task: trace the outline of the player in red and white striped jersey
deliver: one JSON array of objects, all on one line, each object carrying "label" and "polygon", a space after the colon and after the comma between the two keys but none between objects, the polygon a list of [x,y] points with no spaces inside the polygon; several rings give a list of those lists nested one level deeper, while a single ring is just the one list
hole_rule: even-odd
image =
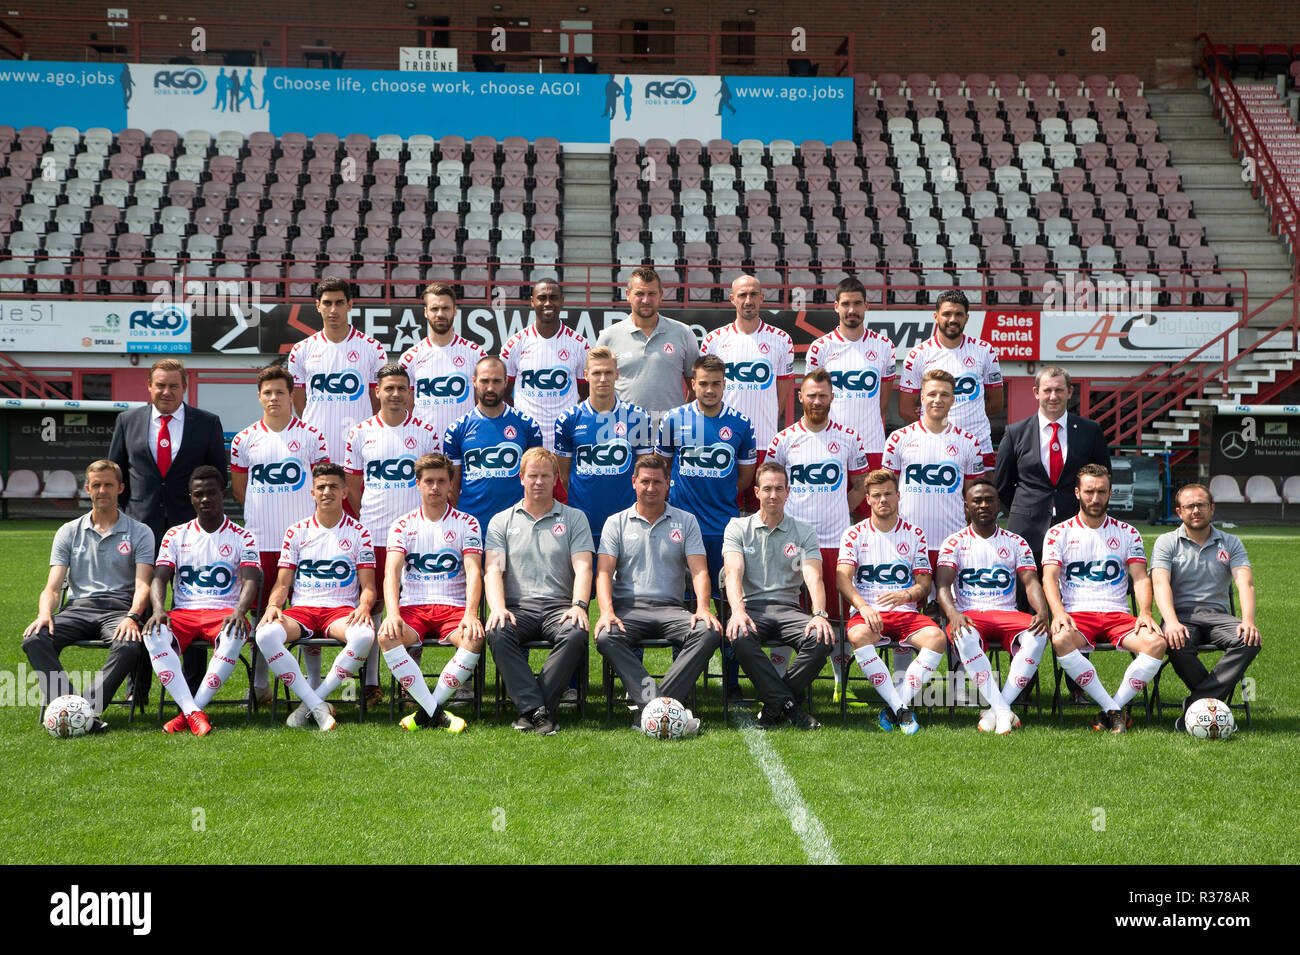
[{"label": "player in red and white striped jersey", "polygon": [[910,523],[921,528],[934,548],[929,555],[933,566],[939,544],[966,524],[962,494],[965,482],[983,475],[982,461],[976,436],[951,424],[949,413],[953,403],[953,378],[941,369],[931,369],[925,374],[922,386],[923,419],[891,433],[887,441],[882,466],[896,475],[900,486],[900,515]]},{"label": "player in red and white striped jersey", "polygon": [[[164,688],[182,712],[163,726],[168,734],[186,731],[203,736],[213,729],[203,709],[231,673],[250,631],[247,616],[257,597],[261,580],[257,542],[250,532],[227,519],[223,512],[225,476],[212,465],[196,467],[189,480],[190,498],[196,514],[195,520],[168,529],[161,542],[151,588],[152,615],[142,630],[150,661]],[[192,694],[181,673],[179,655],[197,638],[213,642],[213,657],[197,694]],[[165,610],[167,584],[173,584],[173,610]]]},{"label": "player in red and white striped jersey", "polygon": [[344,458],[346,432],[356,423],[374,412],[376,408],[369,386],[374,383],[377,370],[388,361],[383,346],[376,340],[354,328],[348,321],[351,304],[349,283],[345,279],[326,277],[316,285],[316,307],[322,316],[323,330],[292,346],[287,365],[297,387],[293,395],[294,411],[325,436],[330,460],[338,462]]},{"label": "player in red and white striped jersey", "polygon": [[[538,422],[546,449],[554,452],[555,422],[587,396],[585,372],[589,342],[560,321],[563,297],[559,283],[550,279],[541,279],[534,286],[531,299],[534,322],[510,338],[501,348],[500,357],[505,364],[514,407]],[[563,494],[563,486],[557,482],[557,487]]]},{"label": "player in red and white striped jersey", "polygon": [[[835,568],[840,539],[852,522],[851,515],[864,498],[863,481],[868,470],[866,454],[856,432],[830,419],[834,396],[831,373],[824,369],[811,369],[800,384],[800,402],[804,413],[800,420],[774,437],[767,449],[767,456],[786,467],[789,478],[789,496],[786,503],[786,513],[811,525],[816,529],[822,554],[823,573],[828,610],[838,619],[842,619]],[[831,653],[836,702],[844,684],[843,674],[849,660],[838,644]]]},{"label": "player in red and white striped jersey", "polygon": [[[960,653],[962,663],[991,708],[981,715],[979,729],[1005,734],[1020,723],[1009,708],[1024,687],[1032,680],[1045,649],[1050,616],[1031,550],[1023,538],[999,527],[996,522],[1000,504],[994,484],[983,476],[970,483],[964,495],[970,525],[943,541],[935,570],[937,599],[949,622],[949,636]],[[1004,687],[998,687],[984,650],[994,644],[1014,655]],[[1034,616],[1016,610],[1016,580],[1022,581]]]},{"label": "player in red and white striped jersey", "polygon": [[[415,465],[422,506],[394,522],[388,533],[387,548],[390,557],[383,582],[386,616],[377,634],[384,658],[395,678],[417,701],[422,709],[400,721],[403,728],[413,731],[426,726],[439,726],[455,733],[465,729],[465,721],[444,711],[443,705],[461,684],[472,679],[483,649],[484,631],[478,615],[482,592],[482,533],[477,520],[449,505],[452,463],[441,453],[423,455]],[[457,648],[432,694],[408,648],[428,639]]]},{"label": "player in red and white striped jersey", "polygon": [[[840,320],[837,328],[813,342],[806,353],[807,369],[824,368],[831,372],[835,401],[834,419],[857,433],[867,454],[868,469],[880,468],[885,441],[884,417],[897,375],[897,364],[893,344],[886,338],[864,327],[867,308],[864,285],[855,277],[846,277],[836,287],[835,310]],[[863,517],[868,516],[870,510],[862,506],[855,511]]]},{"label": "player in red and white striped jersey", "polygon": [[[1093,729],[1121,733],[1131,724],[1123,708],[1159,671],[1167,646],[1152,616],[1153,592],[1142,539],[1136,528],[1107,516],[1112,483],[1108,469],[1091,463],[1077,470],[1075,491],[1080,507],[1078,515],[1047,530],[1043,550],[1043,586],[1052,614],[1052,642],[1059,665],[1103,710],[1093,721]],[[1099,639],[1136,654],[1113,698],[1101,685],[1096,670],[1083,651],[1092,648]],[[1131,577],[1139,614],[1131,616],[1126,595]]]},{"label": "player in red and white striped jersey", "polygon": [[757,278],[743,274],[733,281],[729,297],[736,311],[735,322],[706,334],[701,344],[701,355],[715,354],[724,360],[726,384],[723,396],[723,403],[748,417],[754,428],[756,445],[760,450],[765,449],[779,430],[788,406],[793,385],[793,342],[786,332],[763,321],[761,317],[762,290]]},{"label": "player in red and white striped jersey", "polygon": [[939,294],[934,315],[936,333],[931,338],[910,350],[904,361],[899,384],[899,413],[905,422],[917,422],[921,413],[916,397],[921,391],[922,375],[932,367],[948,371],[955,378],[955,402],[951,415],[953,424],[974,434],[979,442],[985,468],[992,469],[996,461],[991,442],[990,418],[1003,412],[1005,400],[1001,370],[997,353],[988,342],[963,334],[969,317],[969,304],[963,292],[952,290]]},{"label": "player in red and white striped jersey", "polygon": [[481,346],[457,335],[454,330],[456,303],[454,290],[448,285],[434,283],[426,287],[423,297],[425,315],[429,330],[428,336],[402,354],[399,361],[408,374],[413,392],[413,411],[419,419],[429,425],[441,436],[452,422],[473,408],[472,378],[475,365],[487,354]]},{"label": "player in red and white striped jersey", "polygon": [[[312,467],[329,456],[324,436],[293,413],[294,376],[283,366],[272,365],[262,369],[257,378],[258,399],[264,411],[262,419],[238,433],[231,443],[231,488],[236,499],[244,508],[244,525],[259,542],[262,582],[257,608],[264,611],[277,575],[278,545],[288,527],[314,512],[310,476]],[[264,656],[258,656],[254,680],[258,701],[264,704],[272,701]],[[320,680],[320,657],[318,652],[307,653],[309,677],[315,686]]]},{"label": "player in red and white striped jersey", "polygon": [[[313,717],[322,731],[335,728],[332,710],[325,700],[345,680],[357,674],[375,638],[370,613],[376,598],[373,549],[368,529],[344,513],[345,477],[342,466],[326,461],[312,469],[312,492],[316,505],[314,515],[289,527],[283,541],[276,584],[256,632],[257,644],[276,676],[304,702],[289,715],[288,726],[302,727]],[[345,645],[319,688],[309,686],[287,646],[303,638],[329,637]],[[293,607],[283,609],[292,589]]]},{"label": "player in red and white striped jersey", "polygon": [[[837,560],[838,592],[853,605],[854,613],[846,623],[847,635],[860,668],[887,704],[877,722],[886,732],[899,726],[909,736],[920,729],[908,705],[941,662],[945,643],[943,631],[917,608],[930,591],[932,572],[924,533],[898,516],[898,479],[882,468],[866,475],[866,493],[872,512],[871,517],[850,527],[843,535]],[[895,690],[888,670],[873,647],[892,641],[915,648],[918,654],[907,669],[901,690]]]},{"label": "player in red and white striped jersey", "polygon": [[[419,505],[420,497],[415,478],[414,463],[420,456],[441,450],[441,436],[409,411],[411,392],[408,375],[399,363],[389,363],[380,370],[375,387],[380,406],[378,414],[356,425],[349,433],[344,467],[347,472],[348,501],[362,523],[380,543],[375,546],[376,580],[383,581],[386,564],[386,535],[393,522]],[[378,643],[372,645],[364,679],[367,706],[377,706],[383,699],[379,683]]]}]

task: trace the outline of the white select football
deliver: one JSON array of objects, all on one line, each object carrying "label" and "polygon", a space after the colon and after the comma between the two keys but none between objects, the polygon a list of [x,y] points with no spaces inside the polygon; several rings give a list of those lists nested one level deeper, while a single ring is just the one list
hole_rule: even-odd
[{"label": "white select football", "polygon": [[43,720],[45,726],[50,735],[56,738],[70,738],[84,735],[89,732],[95,718],[93,707],[84,697],[70,694],[55,698],[45,709]]},{"label": "white select football", "polygon": [[1216,699],[1202,698],[1192,703],[1188,708],[1184,718],[1186,731],[1191,736],[1198,739],[1228,739],[1236,730],[1235,719],[1229,706],[1224,702]]},{"label": "white select football", "polygon": [[692,717],[691,711],[674,698],[658,697],[649,702],[641,711],[641,730],[649,737],[659,739],[676,739],[683,737],[686,724]]}]

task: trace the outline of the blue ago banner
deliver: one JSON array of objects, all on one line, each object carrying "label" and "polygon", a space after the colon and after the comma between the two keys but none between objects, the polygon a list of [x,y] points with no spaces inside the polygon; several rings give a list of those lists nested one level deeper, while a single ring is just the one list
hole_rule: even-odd
[{"label": "blue ago banner", "polygon": [[18,128],[26,125],[123,128],[256,132],[346,133],[428,135],[555,137],[565,143],[608,144],[619,138],[755,139],[834,140],[852,138],[852,79],[713,76],[442,73],[323,70],[144,64],[96,64],[30,61],[0,71],[0,121]]}]

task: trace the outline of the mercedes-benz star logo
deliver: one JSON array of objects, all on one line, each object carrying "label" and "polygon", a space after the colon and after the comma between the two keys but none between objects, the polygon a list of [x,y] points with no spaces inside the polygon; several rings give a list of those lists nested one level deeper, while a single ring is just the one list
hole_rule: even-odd
[{"label": "mercedes-benz star logo", "polygon": [[1247,451],[1246,443],[1240,432],[1234,431],[1224,435],[1220,443],[1220,451],[1226,458],[1233,459],[1241,458]]}]

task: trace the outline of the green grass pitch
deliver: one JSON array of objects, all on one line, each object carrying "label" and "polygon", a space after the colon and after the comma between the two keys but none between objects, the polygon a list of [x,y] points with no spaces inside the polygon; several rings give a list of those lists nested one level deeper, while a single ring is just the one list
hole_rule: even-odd
[{"label": "green grass pitch", "polygon": [[[0,649],[0,749],[7,782],[0,833],[10,863],[581,863],[588,862],[791,863],[829,859],[850,863],[1295,863],[1300,810],[1291,790],[1300,717],[1300,668],[1292,645],[1300,591],[1297,529],[1241,530],[1256,572],[1264,650],[1248,674],[1254,678],[1253,727],[1224,744],[1197,742],[1163,724],[1146,724],[1135,706],[1136,732],[1117,738],[1087,729],[1090,710],[1070,710],[1062,728],[1046,712],[1006,739],[975,732],[975,709],[917,711],[925,731],[910,739],[875,728],[875,707],[851,712],[847,727],[830,705],[829,683],[818,683],[814,707],[826,726],[818,733],[775,732],[755,740],[723,723],[716,680],[697,706],[706,730],[698,740],[662,744],[631,732],[621,704],[607,726],[595,652],[587,720],[562,710],[560,735],[546,739],[511,731],[512,713],[493,718],[491,662],[483,718],[458,737],[439,732],[403,733],[387,719],[387,703],[362,726],[346,706],[334,733],[289,730],[262,709],[248,728],[240,710],[215,708],[216,732],[204,739],[165,736],[153,716],[127,724],[125,707],[111,707],[111,734],[66,742],[49,739],[14,683],[26,662],[19,645],[45,577],[54,521],[10,521],[0,526],[5,581],[0,593],[5,633]],[[1103,653],[1098,662],[1105,685],[1114,688],[1127,655]],[[103,653],[71,650],[63,658],[69,670],[98,667]],[[1162,678],[1165,700],[1181,700],[1182,684],[1170,669]],[[238,696],[247,685],[240,667],[220,696]],[[1143,527],[1148,550],[1159,530]]]}]

